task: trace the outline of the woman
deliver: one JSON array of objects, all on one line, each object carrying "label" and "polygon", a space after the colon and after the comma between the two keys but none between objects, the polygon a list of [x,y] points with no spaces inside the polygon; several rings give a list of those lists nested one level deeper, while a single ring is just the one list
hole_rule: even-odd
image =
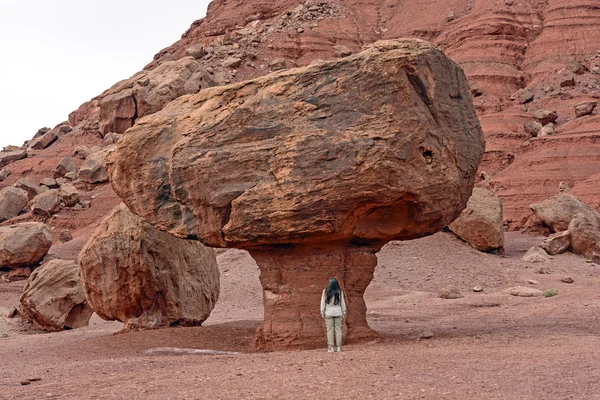
[{"label": "woman", "polygon": [[323,290],[320,309],[322,317],[325,319],[326,325],[328,349],[329,352],[333,352],[335,343],[337,343],[337,352],[341,351],[342,339],[342,321],[346,312],[346,307],[343,293],[336,278],[331,278],[327,287]]}]

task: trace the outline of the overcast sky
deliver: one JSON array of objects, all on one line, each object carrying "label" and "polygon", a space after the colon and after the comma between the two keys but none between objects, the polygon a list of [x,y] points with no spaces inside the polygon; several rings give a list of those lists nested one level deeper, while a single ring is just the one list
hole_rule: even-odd
[{"label": "overcast sky", "polygon": [[68,114],[118,81],[129,77],[149,63],[155,53],[179,39],[193,21],[205,16],[208,0],[0,0],[0,148],[9,144],[21,145],[24,141],[32,138],[38,128],[46,126],[52,127],[68,118]]}]

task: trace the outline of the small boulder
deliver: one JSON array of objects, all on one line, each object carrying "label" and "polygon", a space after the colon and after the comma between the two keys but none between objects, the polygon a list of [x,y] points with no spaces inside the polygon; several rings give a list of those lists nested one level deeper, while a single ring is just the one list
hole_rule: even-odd
[{"label": "small boulder", "polygon": [[226,68],[236,68],[240,66],[242,61],[240,58],[232,57],[228,57],[230,58],[226,58],[222,63],[222,66]]},{"label": "small boulder", "polygon": [[27,192],[21,189],[14,187],[6,187],[0,191],[0,222],[3,222],[17,216],[25,207],[29,201]]},{"label": "small boulder", "polygon": [[559,184],[559,193],[565,193],[569,191],[570,189],[569,185],[564,182],[561,181]]},{"label": "small boulder", "polygon": [[576,83],[575,78],[573,74],[569,72],[565,72],[559,78],[561,87],[574,87]]},{"label": "small boulder", "polygon": [[44,186],[50,189],[55,189],[59,188],[59,184],[57,183],[56,179],[52,178],[43,178],[40,182],[40,186]]},{"label": "small boulder", "polygon": [[67,173],[72,172],[77,172],[77,167],[70,157],[66,157],[62,159],[61,160],[57,166],[54,173],[54,178],[64,177]]},{"label": "small boulder", "polygon": [[69,242],[69,241],[73,240],[73,237],[70,231],[69,230],[65,230],[61,232],[59,240],[63,243]]},{"label": "small boulder", "polygon": [[51,145],[55,141],[56,141],[58,137],[54,131],[48,131],[39,137],[29,141],[28,146],[29,149],[38,150],[42,150],[46,148]]},{"label": "small boulder", "polygon": [[33,139],[38,138],[42,136],[51,130],[52,129],[48,127],[44,127],[39,129],[38,130],[34,136],[33,135]]},{"label": "small boulder", "polygon": [[345,57],[350,55],[353,53],[351,49],[344,45],[334,45],[333,48],[334,56],[337,57]]},{"label": "small boulder", "polygon": [[104,159],[106,155],[114,149],[114,145],[106,148],[106,149],[89,155],[81,166],[78,175],[79,179],[85,182],[93,184],[96,183],[102,183],[108,181],[108,174],[104,166]]},{"label": "small boulder", "polygon": [[190,56],[196,59],[200,59],[206,55],[206,51],[204,50],[203,46],[199,45],[195,45],[186,49],[186,56]]},{"label": "small boulder", "polygon": [[532,263],[542,263],[549,262],[550,258],[546,251],[540,247],[534,246],[528,250],[526,254],[524,255],[522,259],[527,262]]},{"label": "small boulder", "polygon": [[524,123],[524,128],[527,133],[534,137],[537,137],[541,131],[543,127],[544,126],[540,123],[536,121],[529,121]]},{"label": "small boulder", "polygon": [[542,296],[543,292],[541,290],[529,287],[519,286],[515,287],[512,287],[504,290],[503,293],[508,294],[513,296],[524,297],[538,297]]},{"label": "small boulder", "polygon": [[456,16],[454,12],[452,11],[450,12],[449,13],[447,17],[447,21],[450,22],[454,21],[456,18]]},{"label": "small boulder", "polygon": [[549,123],[549,124],[544,125],[538,135],[538,137],[542,137],[551,135],[555,134],[554,124],[553,123]]},{"label": "small boulder", "polygon": [[457,299],[462,298],[464,297],[460,291],[457,288],[450,286],[440,290],[438,293],[438,297],[444,299]]},{"label": "small boulder", "polygon": [[74,151],[73,156],[76,156],[84,160],[92,153],[90,149],[86,146],[77,146]]},{"label": "small boulder", "polygon": [[76,180],[78,177],[78,173],[76,172],[70,172],[66,174],[65,173],[64,179],[66,179],[70,181]]},{"label": "small boulder", "polygon": [[58,127],[58,131],[64,134],[65,134],[69,133],[73,131],[73,128],[69,125],[62,125]]},{"label": "small boulder", "polygon": [[123,135],[116,133],[112,132],[105,135],[105,136],[102,143],[104,148],[111,145],[116,144],[121,137]]},{"label": "small boulder", "polygon": [[26,222],[7,226],[0,227],[0,267],[9,267],[13,268],[23,266],[30,266],[35,264],[41,260],[48,251],[52,244],[52,237],[50,229],[47,225],[37,222]]},{"label": "small boulder", "polygon": [[0,152],[0,168],[4,167],[5,166],[14,161],[16,161],[27,157],[27,151],[25,150],[18,150],[16,151],[4,152]]},{"label": "small boulder", "polygon": [[32,199],[36,196],[42,191],[39,185],[34,181],[30,179],[21,178],[12,186],[24,190],[28,196],[28,200]]},{"label": "small boulder", "polygon": [[591,114],[596,107],[598,102],[594,101],[587,101],[585,102],[579,103],[574,106],[574,108],[575,114],[577,118],[587,115]]},{"label": "small boulder", "polygon": [[66,183],[62,185],[61,184],[60,189],[58,194],[61,202],[67,207],[73,207],[80,202],[80,198],[79,194],[77,190],[71,183]]},{"label": "small boulder", "polygon": [[563,277],[559,279],[561,280],[560,281],[564,283],[568,283],[569,284],[574,283],[574,279],[571,277]]},{"label": "small boulder", "polygon": [[53,189],[39,194],[33,199],[32,210],[34,214],[40,215],[44,217],[49,217],[53,214],[57,213],[60,209],[60,199],[58,194],[59,190]]},{"label": "small boulder", "polygon": [[528,88],[523,88],[525,89],[521,89],[516,92],[516,98],[518,99],[519,103],[520,104],[524,104],[529,102],[533,100],[534,98],[534,93]]},{"label": "small boulder", "polygon": [[7,169],[0,169],[0,182],[4,181],[9,175],[10,177],[11,171]]},{"label": "small boulder", "polygon": [[471,93],[473,97],[479,97],[479,96],[483,95],[483,93],[479,86],[476,82],[470,82],[469,84],[469,88]]},{"label": "small boulder", "polygon": [[532,114],[535,119],[543,125],[554,123],[558,118],[558,114],[554,111],[539,109],[540,110],[535,110]]},{"label": "small boulder", "polygon": [[561,254],[568,250],[571,244],[571,237],[569,231],[566,231],[554,234],[545,239],[540,246],[543,249],[550,255],[554,255]]},{"label": "small boulder", "polygon": [[269,63],[269,68],[274,71],[286,69],[287,68],[285,59],[278,58]]},{"label": "small boulder", "polygon": [[534,214],[555,232],[560,232],[568,230],[570,222],[576,214],[583,213],[598,219],[600,215],[576,197],[567,193],[561,193],[538,203],[532,204],[530,207]]},{"label": "small boulder", "polygon": [[566,69],[571,72],[577,75],[581,75],[588,71],[589,71],[588,67],[581,62],[576,60],[572,60],[574,61],[569,62]]},{"label": "small boulder", "polygon": [[600,264],[600,220],[589,214],[581,213],[574,216],[569,225],[569,231],[571,235],[571,250],[575,253],[580,255],[587,260]]},{"label": "small boulder", "polygon": [[489,191],[481,188],[474,188],[466,207],[461,214],[449,227],[454,233],[473,247],[478,250],[486,252],[502,250],[504,242],[504,233],[502,211],[502,202],[500,198]]},{"label": "small boulder", "polygon": [[73,261],[56,259],[49,262],[34,271],[28,280],[20,299],[20,311],[23,319],[31,322],[40,329],[48,331],[59,331],[65,329],[72,329],[87,326],[93,311],[86,301],[79,277],[78,265]]}]

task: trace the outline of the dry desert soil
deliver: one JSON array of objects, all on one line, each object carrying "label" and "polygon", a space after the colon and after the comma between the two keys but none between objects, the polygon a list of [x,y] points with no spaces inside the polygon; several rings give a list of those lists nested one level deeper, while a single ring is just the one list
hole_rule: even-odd
[{"label": "dry desert soil", "polygon": [[[261,353],[251,348],[252,335],[262,319],[262,301],[257,266],[246,252],[231,249],[218,256],[222,284],[220,301],[203,327],[152,330],[118,334],[122,324],[103,321],[94,316],[88,328],[47,334],[36,332],[15,319],[4,318],[10,307],[17,304],[24,282],[0,283],[0,399],[303,399],[308,398],[357,399],[600,399],[600,321],[600,267],[567,252],[545,263],[529,264],[521,260],[523,253],[542,239],[510,231],[506,236],[506,252],[501,256],[477,252],[451,234],[443,233],[410,242],[391,242],[381,250],[375,277],[365,294],[370,325],[381,333],[382,341],[344,346],[342,353],[327,353],[325,348]],[[543,290],[554,289],[559,293],[552,297],[514,297],[502,292],[513,286],[527,286]],[[438,292],[449,285],[458,288],[464,297],[457,299],[439,299]],[[471,290],[481,285],[482,293]],[[572,277],[572,284],[561,281]]]}]

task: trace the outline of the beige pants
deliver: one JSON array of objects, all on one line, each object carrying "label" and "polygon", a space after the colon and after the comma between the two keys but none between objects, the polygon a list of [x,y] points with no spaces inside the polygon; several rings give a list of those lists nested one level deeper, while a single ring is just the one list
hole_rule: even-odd
[{"label": "beige pants", "polygon": [[327,341],[329,349],[333,349],[336,342],[338,349],[341,348],[342,342],[342,324],[343,316],[337,317],[325,317],[326,328],[327,334]]}]

